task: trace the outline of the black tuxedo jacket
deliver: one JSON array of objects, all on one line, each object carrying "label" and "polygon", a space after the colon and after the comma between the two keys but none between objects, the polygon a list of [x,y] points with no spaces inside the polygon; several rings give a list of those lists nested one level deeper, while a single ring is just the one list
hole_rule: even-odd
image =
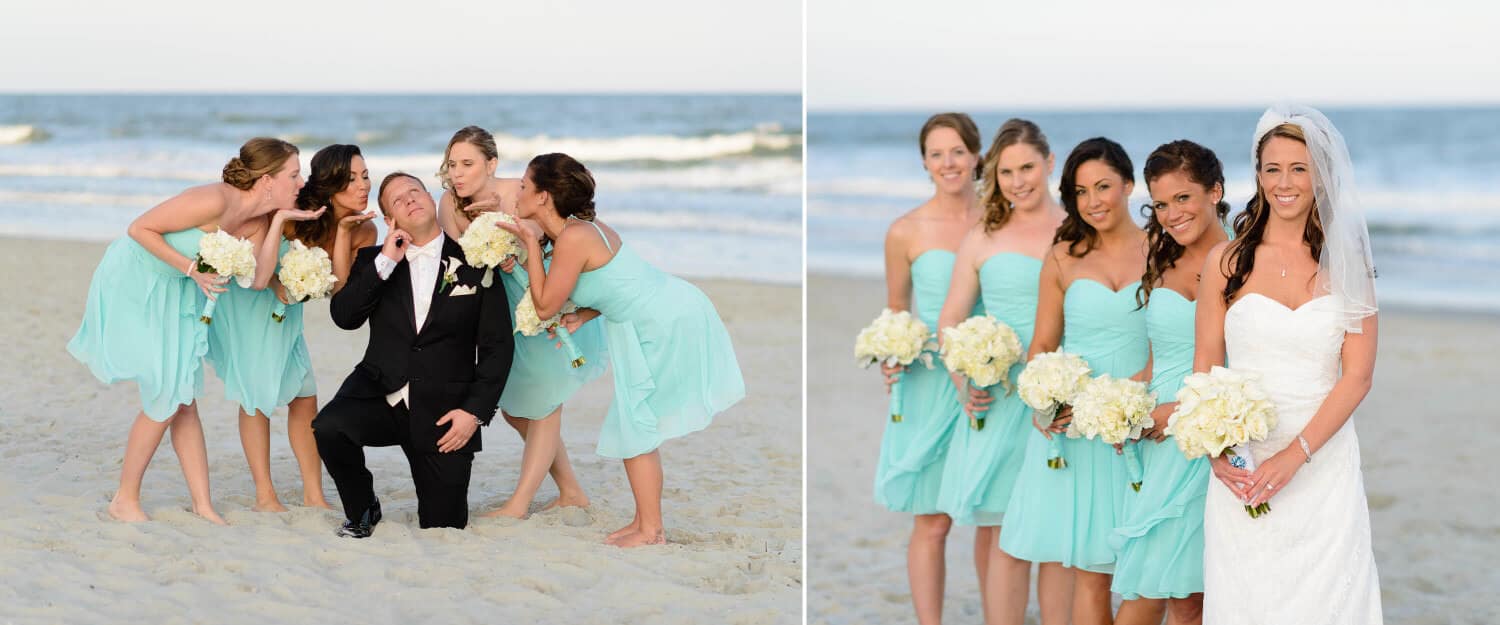
[{"label": "black tuxedo jacket", "polygon": [[[374,265],[379,245],[358,250],[346,285],[330,300],[331,318],[341,329],[354,330],[369,322],[369,341],[363,358],[336,394],[356,398],[382,398],[409,383],[410,443],[419,451],[436,452],[436,442],[450,427],[435,422],[452,409],[461,408],[488,424],[492,418],[508,376],[514,347],[509,303],[498,276],[492,278],[492,287],[480,286],[486,269],[460,265],[455,282],[444,285],[445,269],[439,268],[425,325],[416,328],[409,262],[400,259],[387,280],[381,280]],[[440,263],[446,268],[450,258],[464,262],[463,249],[451,238],[445,237]],[[478,430],[461,451],[476,452],[483,448]],[[473,294],[453,294],[471,289]]]}]

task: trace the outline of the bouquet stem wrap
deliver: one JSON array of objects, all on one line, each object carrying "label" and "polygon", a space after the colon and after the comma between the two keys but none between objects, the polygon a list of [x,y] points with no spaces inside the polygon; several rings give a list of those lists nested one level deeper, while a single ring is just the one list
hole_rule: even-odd
[{"label": "bouquet stem wrap", "polygon": [[892,385],[890,391],[890,418],[892,423],[902,423],[902,382],[904,378],[904,374],[898,374],[896,380]]},{"label": "bouquet stem wrap", "polygon": [[[987,415],[987,411],[977,416],[970,415],[969,419],[971,429],[978,431],[983,431]],[[970,379],[968,386],[971,388],[978,390],[985,390],[984,388],[975,386]]]},{"label": "bouquet stem wrap", "polygon": [[1132,489],[1136,492],[1140,491],[1143,481],[1143,468],[1136,448],[1140,441],[1127,441],[1123,446],[1123,454]]},{"label": "bouquet stem wrap", "polygon": [[[206,325],[211,324],[214,310],[217,302],[216,298],[211,297],[206,302],[200,316],[200,321]],[[197,270],[201,273],[209,273],[214,272],[214,268],[206,263],[200,256],[197,260]]]},{"label": "bouquet stem wrap", "polygon": [[558,337],[567,351],[572,368],[578,368],[582,366],[586,363],[586,359],[581,352],[572,339],[571,334],[563,324],[559,323],[553,327]]},{"label": "bouquet stem wrap", "polygon": [[[1257,464],[1250,450],[1246,444],[1240,444],[1226,449],[1224,453],[1229,456],[1230,465],[1252,472],[1256,470]],[[1268,502],[1264,502],[1256,506],[1244,505],[1246,512],[1253,518],[1269,513],[1271,509]]]},{"label": "bouquet stem wrap", "polygon": [[[1062,453],[1059,434],[1054,433],[1049,436],[1047,466],[1053,469],[1064,469],[1068,465]],[[1060,407],[1055,404],[1048,408],[1034,410],[1033,416],[1034,422],[1040,428],[1049,428],[1056,417]]]}]

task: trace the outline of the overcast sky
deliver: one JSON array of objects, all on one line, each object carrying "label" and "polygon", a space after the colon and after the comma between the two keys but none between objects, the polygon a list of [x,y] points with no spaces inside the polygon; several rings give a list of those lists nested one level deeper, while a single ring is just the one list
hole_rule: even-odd
[{"label": "overcast sky", "polygon": [[252,0],[245,2],[204,2],[200,0],[134,0],[127,2],[64,0],[21,0],[2,9],[5,36],[0,38],[0,91],[15,93],[96,91],[447,92],[664,92],[799,92],[802,84],[802,6],[800,0],[709,2],[697,0],[464,0],[370,0],[362,2],[307,0]]},{"label": "overcast sky", "polygon": [[809,110],[1069,108],[1263,107],[1267,102],[1290,99],[1317,105],[1446,104],[1500,104],[1500,12],[1493,3],[1444,0],[1410,2],[1327,0],[1260,2],[1185,0],[950,1],[923,5],[907,0],[808,0],[807,103]]}]

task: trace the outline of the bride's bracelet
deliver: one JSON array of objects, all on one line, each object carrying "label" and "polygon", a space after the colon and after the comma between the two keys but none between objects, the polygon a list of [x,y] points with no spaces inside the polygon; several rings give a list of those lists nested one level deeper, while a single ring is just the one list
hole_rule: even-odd
[{"label": "bride's bracelet", "polygon": [[1310,463],[1312,459],[1312,455],[1309,444],[1303,436],[1300,434],[1296,437],[1302,450],[1306,457],[1305,463]]}]

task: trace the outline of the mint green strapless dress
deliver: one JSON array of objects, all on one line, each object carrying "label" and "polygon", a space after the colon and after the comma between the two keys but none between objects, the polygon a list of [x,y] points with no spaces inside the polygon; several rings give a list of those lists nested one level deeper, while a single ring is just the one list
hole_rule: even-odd
[{"label": "mint green strapless dress", "polygon": [[[67,350],[105,384],[131,379],[137,383],[143,410],[149,418],[161,422],[171,417],[180,406],[191,404],[203,389],[203,358],[208,350],[208,328],[198,320],[207,300],[194,281],[178,269],[165,264],[128,236],[113,241],[106,250],[92,278],[80,327],[67,345]],[[186,257],[195,258],[203,231],[194,228],[163,235],[167,243]]]},{"label": "mint green strapless dress", "polygon": [[[571,334],[571,339],[585,359],[585,365],[573,369],[567,350],[556,348],[556,339],[549,339],[545,331],[535,336],[514,335],[514,353],[506,384],[498,406],[508,416],[539,420],[549,415],[586,383],[600,376],[605,369],[604,363],[606,356],[604,333],[600,323],[587,323]],[[499,272],[510,305],[513,326],[515,308],[529,290],[529,278],[522,266],[509,273]],[[544,259],[544,267],[550,269],[550,259]]]},{"label": "mint green strapless dress", "polygon": [[[1062,438],[1061,450],[1068,467],[1060,469],[1047,468],[1048,440],[1032,428],[1019,480],[1006,513],[1006,523],[1001,531],[1000,547],[1015,557],[1034,562],[1061,562],[1064,566],[1100,573],[1113,573],[1115,555],[1109,540],[1123,511],[1125,493],[1130,489],[1123,458],[1109,445],[1096,440]],[[1118,378],[1134,377],[1147,363],[1145,313],[1137,308],[1135,297],[1137,281],[1115,292],[1097,281],[1076,278],[1065,293],[1063,350],[1081,356],[1090,366],[1092,375],[1108,374]]]},{"label": "mint green strapless dress", "polygon": [[614,458],[631,458],[653,451],[665,441],[706,428],[716,414],[745,398],[745,386],[729,335],[711,300],[692,284],[656,269],[637,255],[630,246],[623,245],[607,264],[581,274],[570,298],[577,306],[597,309],[603,316],[590,323],[602,323],[614,379],[614,399],[600,431],[597,454]]},{"label": "mint green strapless dress", "polygon": [[[954,424],[941,484],[938,506],[960,526],[991,526],[1000,525],[1021,467],[1031,428],[1030,410],[1014,391],[1007,395],[1004,387],[998,385],[990,389],[994,400],[987,411],[982,431],[973,429],[966,414],[961,414]],[[1023,358],[1033,334],[1041,260],[1015,253],[998,253],[985,260],[979,270],[981,301],[985,311],[1013,329],[1020,339]],[[1025,360],[1013,366],[1008,377],[1013,390]]]},{"label": "mint green strapless dress", "polygon": [[[960,419],[961,405],[948,371],[936,353],[932,353],[933,368],[929,369],[919,362],[913,362],[902,375],[900,390],[902,394],[902,422],[891,422],[887,414],[874,483],[874,501],[890,510],[915,514],[933,514],[942,512],[938,504],[945,461],[955,422]],[[914,306],[912,312],[933,331],[938,330],[938,319],[947,294],[956,258],[955,253],[941,249],[931,249],[920,254],[911,264]]]},{"label": "mint green strapless dress", "polygon": [[[1111,540],[1119,554],[1111,589],[1127,598],[1181,598],[1204,591],[1204,511],[1211,468],[1207,458],[1187,459],[1181,452],[1171,437],[1160,443],[1145,441],[1137,443],[1144,472],[1141,491],[1126,491],[1125,513]],[[1145,312],[1153,359],[1153,374],[1150,390],[1155,393],[1159,404],[1174,402],[1183,378],[1192,372],[1196,305],[1171,289],[1154,288]]]},{"label": "mint green strapless dress", "polygon": [[[277,324],[271,316],[278,301],[272,288],[258,290],[242,288],[232,279],[226,286],[227,290],[219,295],[209,333],[208,360],[224,384],[226,398],[242,407],[246,413],[268,416],[279,407],[288,405],[294,398],[315,396],[316,383],[309,352],[303,334],[303,303],[287,305],[285,320]],[[277,258],[290,250],[290,242],[282,238]]]}]

